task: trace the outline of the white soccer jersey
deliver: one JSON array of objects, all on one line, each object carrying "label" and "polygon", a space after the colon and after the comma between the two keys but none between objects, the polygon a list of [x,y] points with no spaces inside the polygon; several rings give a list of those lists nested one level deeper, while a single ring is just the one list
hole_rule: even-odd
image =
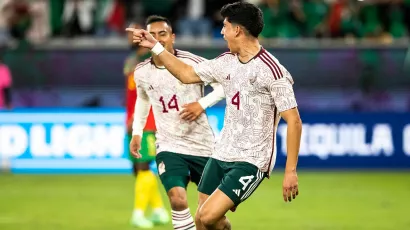
[{"label": "white soccer jersey", "polygon": [[216,144],[212,157],[219,160],[230,162],[244,161],[252,164],[256,166],[263,172],[271,172],[276,160],[276,131],[280,118],[279,113],[283,111],[291,109],[297,106],[292,86],[293,80],[290,74],[285,67],[281,65],[277,59],[263,48],[253,59],[246,63],[240,62],[237,55],[227,52],[212,60],[202,62],[195,67],[196,74],[206,83],[218,82],[222,84],[226,97],[226,108],[224,122],[224,126],[222,130],[221,138]]},{"label": "white soccer jersey", "polygon": [[[154,65],[151,59],[147,60],[137,65],[134,73],[134,77],[139,93],[145,93],[146,95],[138,95],[138,97],[143,96],[148,96],[150,102],[152,106],[157,128],[156,137],[157,153],[165,151],[197,156],[204,156],[208,157],[212,154],[212,150],[214,146],[214,134],[208,122],[207,114],[203,113],[196,121],[190,122],[181,119],[179,115],[182,105],[194,102],[203,97],[204,91],[204,84],[183,84],[164,68],[159,68]],[[176,57],[190,65],[194,65],[205,60],[204,58],[197,56],[185,51],[177,50],[175,52]]]}]

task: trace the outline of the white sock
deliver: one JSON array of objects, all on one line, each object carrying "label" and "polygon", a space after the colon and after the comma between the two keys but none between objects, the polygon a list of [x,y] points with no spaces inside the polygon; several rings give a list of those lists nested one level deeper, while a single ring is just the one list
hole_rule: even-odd
[{"label": "white sock", "polygon": [[164,208],[155,208],[155,210],[154,208],[152,212],[156,214],[158,214],[162,213],[166,211]]},{"label": "white sock", "polygon": [[139,209],[134,209],[133,212],[133,217],[135,218],[139,218],[144,217],[144,211]]},{"label": "white sock", "polygon": [[172,221],[174,229],[181,230],[196,230],[195,224],[192,216],[191,215],[189,208],[182,211],[176,211],[172,210],[171,212],[172,214]]}]

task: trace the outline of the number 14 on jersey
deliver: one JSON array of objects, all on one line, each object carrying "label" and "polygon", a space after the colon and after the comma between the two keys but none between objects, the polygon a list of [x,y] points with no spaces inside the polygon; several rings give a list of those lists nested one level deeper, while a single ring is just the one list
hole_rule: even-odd
[{"label": "number 14 on jersey", "polygon": [[[162,104],[163,108],[163,113],[168,113],[170,109],[176,109],[174,110],[179,111],[178,101],[177,100],[177,96],[175,95],[174,94],[166,105],[166,103],[163,96],[160,97],[159,100]],[[167,108],[168,106],[168,110]]]}]

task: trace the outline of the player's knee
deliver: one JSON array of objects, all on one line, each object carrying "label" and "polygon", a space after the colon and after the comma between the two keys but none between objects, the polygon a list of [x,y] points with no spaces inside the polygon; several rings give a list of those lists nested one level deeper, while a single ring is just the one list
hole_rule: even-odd
[{"label": "player's knee", "polygon": [[216,222],[217,222],[216,218],[212,215],[212,213],[202,208],[201,208],[196,218],[198,218],[198,222],[199,222],[204,226],[208,228],[211,227],[215,226]]},{"label": "player's knee", "polygon": [[229,220],[227,219],[229,218],[225,218],[223,221],[222,225],[224,226],[223,229],[226,230],[231,230],[231,224]]},{"label": "player's knee", "polygon": [[200,218],[199,212],[199,208],[198,208],[195,214],[195,222],[196,226],[202,226],[202,224]]},{"label": "player's knee", "polygon": [[172,210],[177,211],[182,211],[188,208],[188,205],[186,197],[179,194],[177,194],[169,196],[169,198]]},{"label": "player's knee", "polygon": [[195,215],[195,225],[198,226],[202,226],[203,224],[201,222],[199,215]]}]

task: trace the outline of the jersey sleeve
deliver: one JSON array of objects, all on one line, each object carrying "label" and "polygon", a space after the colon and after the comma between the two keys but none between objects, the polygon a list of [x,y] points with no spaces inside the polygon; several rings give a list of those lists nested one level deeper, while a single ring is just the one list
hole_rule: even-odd
[{"label": "jersey sleeve", "polygon": [[235,55],[229,52],[226,52],[213,59],[204,61],[200,63],[196,66],[194,66],[194,70],[195,72],[203,82],[207,85],[213,83],[222,82],[224,77],[224,70],[226,70],[228,65],[229,66],[232,59]]},{"label": "jersey sleeve", "polygon": [[281,112],[297,107],[297,104],[292,85],[292,81],[288,78],[284,77],[277,80],[271,79],[270,83],[268,83],[268,89],[270,92],[274,101],[275,105],[277,108],[279,112]]},{"label": "jersey sleeve", "polygon": [[137,88],[137,97],[135,105],[134,119],[132,127],[132,136],[136,135],[141,136],[143,135],[143,129],[147,121],[148,115],[149,115],[150,105],[149,99],[145,91],[141,88]]},{"label": "jersey sleeve", "polygon": [[211,59],[213,60],[208,60],[201,62],[194,66],[194,70],[195,72],[199,77],[206,85],[217,82],[216,71],[216,70],[218,59]]},{"label": "jersey sleeve", "polygon": [[143,130],[144,127],[147,121],[147,118],[149,114],[150,107],[150,103],[149,98],[145,90],[142,85],[139,81],[138,76],[138,70],[135,70],[134,75],[134,79],[136,86],[136,90],[137,96],[135,104],[134,115],[134,119],[132,127],[132,135],[137,135],[142,136]]},{"label": "jersey sleeve", "polygon": [[139,68],[137,67],[134,71],[134,84],[136,85],[137,97],[141,97],[145,100],[149,100],[149,99],[148,95],[147,95],[142,83],[141,79],[143,79],[144,75],[144,68]]}]

